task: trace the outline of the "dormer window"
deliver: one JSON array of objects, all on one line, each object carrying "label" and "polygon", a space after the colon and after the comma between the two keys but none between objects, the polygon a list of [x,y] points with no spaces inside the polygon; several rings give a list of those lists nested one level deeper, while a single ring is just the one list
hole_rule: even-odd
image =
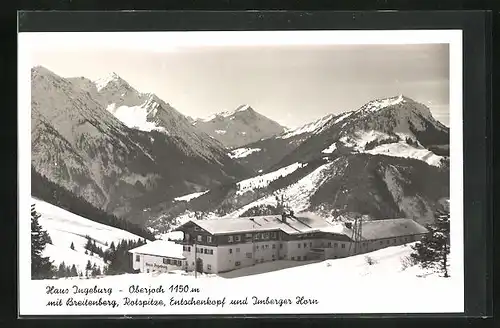
[{"label": "dormer window", "polygon": [[200,228],[197,226],[195,226],[194,229],[196,231],[200,231]]},{"label": "dormer window", "polygon": [[228,236],[228,242],[232,243],[234,241],[233,236]]},{"label": "dormer window", "polygon": [[235,241],[238,242],[242,239],[241,238],[240,235],[236,235],[238,236],[235,236]]}]

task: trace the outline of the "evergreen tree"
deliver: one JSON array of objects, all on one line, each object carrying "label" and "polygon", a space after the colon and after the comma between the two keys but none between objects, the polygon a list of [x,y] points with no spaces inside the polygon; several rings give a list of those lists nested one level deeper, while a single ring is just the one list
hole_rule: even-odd
[{"label": "evergreen tree", "polygon": [[88,255],[88,251],[86,249],[85,251],[85,255]]},{"label": "evergreen tree", "polygon": [[70,248],[73,250],[75,250],[75,247],[73,242],[71,242]]},{"label": "evergreen tree", "polygon": [[58,278],[62,278],[66,276],[66,269],[64,261],[60,263],[58,268],[57,275]]},{"label": "evergreen tree", "polygon": [[429,233],[423,237],[421,241],[418,242],[412,247],[414,251],[411,255],[413,260],[420,264],[421,267],[425,269],[430,268],[436,269],[443,274],[444,277],[449,277],[448,270],[448,258],[450,251],[449,243],[450,241],[450,216],[448,211],[439,211],[436,213],[435,224],[427,226]]},{"label": "evergreen tree", "polygon": [[50,241],[50,237],[46,231],[42,229],[38,221],[40,214],[36,212],[34,203],[31,207],[31,273],[32,279],[44,279],[53,277],[54,269],[52,263],[48,257],[43,257],[42,255],[48,241]]},{"label": "evergreen tree", "polygon": [[73,264],[71,268],[70,274],[71,272],[70,276],[74,277],[78,276],[78,274],[75,264]]},{"label": "evergreen tree", "polygon": [[86,272],[86,275],[87,277],[92,269],[92,264],[89,259],[88,261],[85,268]]}]

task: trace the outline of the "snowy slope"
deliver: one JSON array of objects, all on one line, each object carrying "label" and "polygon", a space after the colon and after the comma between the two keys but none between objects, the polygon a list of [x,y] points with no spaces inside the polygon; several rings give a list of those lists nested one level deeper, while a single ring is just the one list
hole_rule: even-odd
[{"label": "snowy slope", "polygon": [[[95,222],[67,211],[51,204],[32,197],[31,201],[35,206],[36,211],[41,215],[39,222],[43,229],[48,232],[52,240],[52,244],[48,244],[44,252],[44,256],[48,256],[54,262],[53,264],[57,266],[62,262],[70,266],[74,263],[78,271],[84,270],[88,260],[103,269],[104,265],[103,259],[95,254],[93,256],[85,254],[84,246],[87,242],[86,236],[89,236],[95,243],[105,251],[113,241],[116,245],[122,240],[137,240],[143,238],[126,231]],[[75,248],[73,251],[70,247],[72,242]]]},{"label": "snowy slope", "polygon": [[237,148],[247,144],[279,134],[283,132],[285,128],[276,122],[255,111],[250,105],[241,105],[233,111],[227,112],[222,112],[211,116],[205,119],[199,119],[192,123],[197,128],[218,140],[228,148]]},{"label": "snowy slope", "polygon": [[[286,204],[296,212],[304,211],[310,207],[310,199],[314,192],[320,188],[323,183],[338,173],[337,171],[336,162],[330,162],[319,167],[298,181],[284,188],[279,190],[279,194],[283,197]],[[237,217],[253,207],[264,205],[276,205],[276,199],[274,195],[269,195],[246,205],[227,215],[229,217]],[[289,174],[305,165],[297,164],[284,168],[283,172]],[[276,173],[264,175],[270,178],[277,177]],[[250,189],[251,183],[245,183],[246,189]],[[279,170],[275,172],[281,172]]]},{"label": "snowy slope", "polygon": [[251,192],[256,189],[263,188],[267,187],[270,183],[276,180],[284,177],[292,173],[298,169],[306,166],[308,164],[297,163],[288,166],[269,173],[264,174],[248,179],[238,182],[237,185],[238,188],[237,195],[241,195],[247,192]]}]

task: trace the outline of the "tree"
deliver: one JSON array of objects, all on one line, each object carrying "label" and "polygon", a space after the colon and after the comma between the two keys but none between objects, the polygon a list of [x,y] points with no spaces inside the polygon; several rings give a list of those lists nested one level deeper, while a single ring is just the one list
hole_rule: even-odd
[{"label": "tree", "polygon": [[74,277],[78,276],[78,274],[75,264],[73,264],[71,268],[70,274],[71,272],[70,276]]},{"label": "tree", "polygon": [[86,272],[86,276],[88,276],[90,271],[92,270],[92,264],[89,259],[88,261],[85,268]]},{"label": "tree", "polygon": [[429,268],[436,269],[443,274],[444,277],[449,277],[448,270],[448,258],[450,251],[450,215],[448,211],[441,210],[436,212],[435,223],[427,226],[429,233],[423,237],[421,241],[417,242],[415,246],[412,247],[414,251],[411,255],[412,259],[423,268]]},{"label": "tree", "polygon": [[46,231],[42,229],[42,228],[38,221],[41,215],[35,211],[35,207],[34,203],[31,207],[31,273],[32,279],[43,279],[52,278],[54,272],[54,268],[51,261],[50,262],[49,257],[43,257],[42,255],[47,243],[50,241],[50,237]]},{"label": "tree", "polygon": [[71,242],[70,248],[73,250],[75,250],[75,247],[73,242]]}]

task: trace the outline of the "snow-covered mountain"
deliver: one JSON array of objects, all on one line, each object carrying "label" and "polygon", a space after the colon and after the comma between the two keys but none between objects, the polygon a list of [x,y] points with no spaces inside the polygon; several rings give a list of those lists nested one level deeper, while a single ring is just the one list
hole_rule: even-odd
[{"label": "snow-covered mountain", "polygon": [[[432,221],[435,209],[440,207],[443,200],[449,197],[449,160],[447,152],[449,129],[434,119],[428,108],[404,96],[399,96],[370,102],[358,110],[336,115],[330,115],[292,131],[234,150],[233,154],[238,153],[243,164],[243,159],[259,156],[262,164],[267,159],[267,168],[261,169],[257,176],[211,190],[179,202],[174,202],[170,208],[151,223],[156,229],[194,217],[213,216],[217,217],[267,214],[276,209],[277,205],[276,197],[283,199],[287,205],[296,211],[312,211],[333,219],[367,213],[373,219],[407,217],[425,223]],[[278,153],[278,149],[284,149],[287,144],[290,150]]]},{"label": "snow-covered mountain", "polygon": [[404,96],[399,96],[371,101],[357,110],[345,113],[339,117],[335,117],[329,120],[309,138],[302,143],[292,152],[283,158],[276,166],[281,166],[293,163],[299,160],[306,161],[317,157],[321,154],[328,156],[349,153],[367,153],[409,158],[415,158],[436,166],[447,160],[449,140],[449,128],[434,119],[429,109],[424,105]]},{"label": "snow-covered mountain", "polygon": [[[142,95],[114,74],[111,79],[95,83],[85,78],[65,79],[40,66],[32,69],[32,164],[39,173],[92,203],[121,217],[128,217],[139,223],[145,214],[143,209],[164,200],[230,181],[246,174],[245,170],[228,156],[222,145],[193,128],[187,119],[154,95]],[[129,127],[103,106],[113,106],[126,112],[135,106],[144,107],[158,128],[146,131]]]},{"label": "snow-covered mountain", "polygon": [[201,119],[195,120],[192,124],[201,130],[218,140],[228,148],[232,149],[266,138],[282,133],[286,128],[274,121],[256,112],[253,108],[248,105],[242,105],[230,112],[222,112],[211,116],[206,119]]},{"label": "snow-covered mountain", "polygon": [[[94,254],[86,253],[85,246],[87,242],[87,236],[99,247],[105,251],[113,243],[117,246],[121,240],[143,240],[143,238],[126,231],[95,222],[72,213],[58,207],[35,198],[32,198],[30,203],[35,205],[36,211],[40,214],[39,223],[49,234],[51,242],[46,245],[43,256],[49,257],[57,268],[62,261],[67,266],[75,265],[78,272],[85,272],[85,267],[88,261],[97,266],[102,272],[106,264],[101,256]],[[70,248],[73,243],[74,249]]]},{"label": "snow-covered mountain", "polygon": [[367,153],[420,159],[432,165],[438,165],[448,156],[449,128],[434,119],[429,109],[425,106],[407,97],[401,96],[371,101],[357,110],[335,115],[331,114],[293,130],[287,131],[279,135],[258,141],[233,150],[230,155],[248,168],[258,172],[274,169],[300,161],[305,161],[322,156],[330,156],[341,153]]},{"label": "snow-covered mountain", "polygon": [[256,173],[260,173],[275,165],[300,145],[304,141],[314,134],[319,132],[323,129],[325,124],[333,118],[342,116],[343,115],[336,116],[331,114],[294,129],[288,129],[277,135],[261,139],[257,141],[232,150],[229,155],[243,165]]}]

